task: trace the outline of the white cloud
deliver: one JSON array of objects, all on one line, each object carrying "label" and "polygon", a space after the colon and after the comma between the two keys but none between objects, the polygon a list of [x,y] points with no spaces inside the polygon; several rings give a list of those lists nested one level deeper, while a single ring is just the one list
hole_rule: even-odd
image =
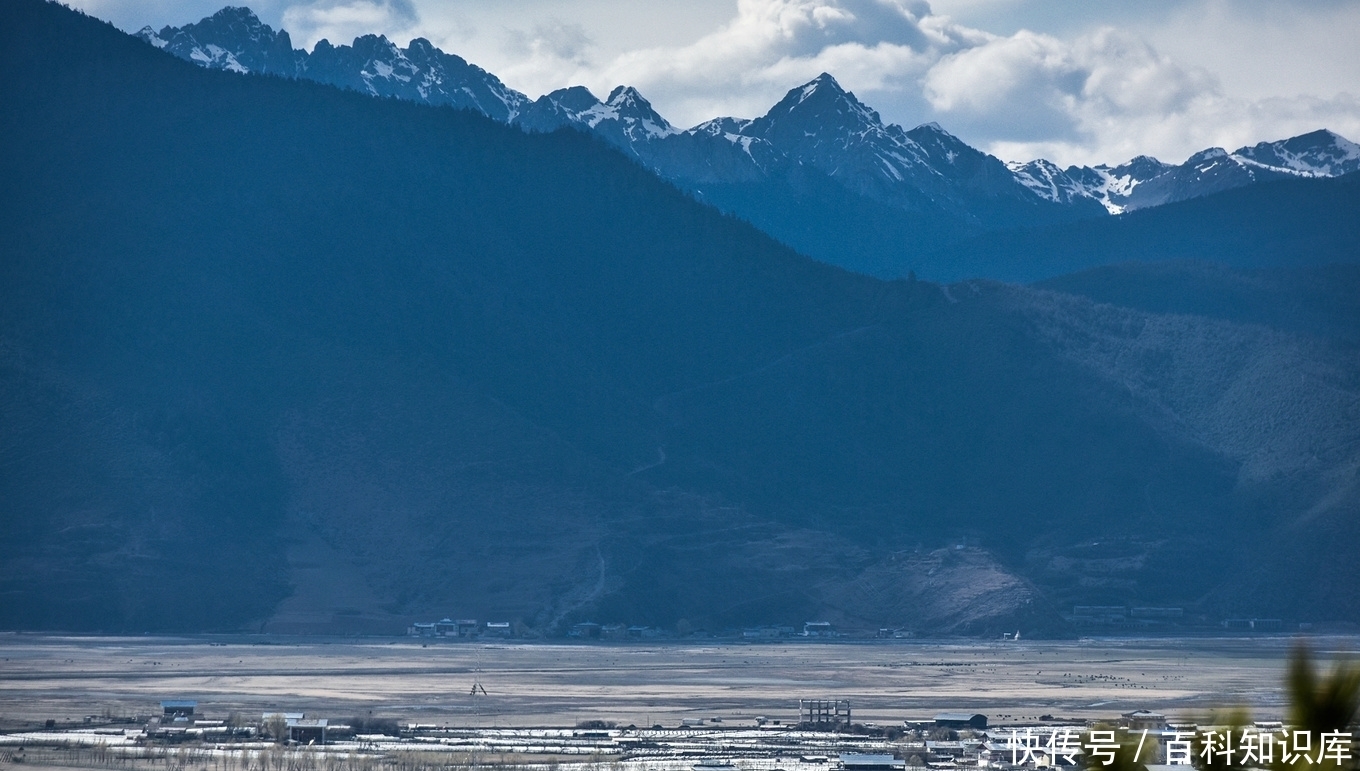
[{"label": "white cloud", "polygon": [[1015,139],[1067,134],[1071,128],[1069,115],[1073,101],[1079,98],[1087,75],[1074,53],[1060,41],[1047,36],[1022,31],[1008,38],[999,38],[946,56],[932,66],[923,79],[924,94],[937,114],[954,116],[974,129]]},{"label": "white cloud", "polygon": [[721,114],[755,115],[766,110],[789,89],[825,71],[833,72],[846,87],[866,92],[920,93],[916,81],[942,53],[982,41],[987,36],[958,26],[930,13],[928,4],[919,0],[739,0],[736,16],[720,28],[686,45],[640,48],[597,61],[585,56],[568,60],[560,55],[520,46],[527,55],[502,71],[508,82],[533,94],[566,85],[564,74],[600,93],[622,83],[633,85],[658,104],[677,125],[691,125]]},{"label": "white cloud", "polygon": [[1349,95],[1252,97],[1226,95],[1220,78],[1206,66],[1171,57],[1156,49],[1145,36],[1107,26],[1063,36],[1021,29],[1003,37],[959,24],[920,0],[739,0],[734,18],[686,44],[605,51],[584,32],[540,24],[509,36],[506,65],[487,64],[510,84],[534,96],[565,85],[582,84],[602,95],[618,84],[635,85],[671,122],[685,127],[722,114],[749,118],[763,113],[787,91],[826,70],[888,120],[911,126],[934,119],[969,142],[1011,161],[1045,156],[1059,163],[1117,163],[1139,154],[1152,154],[1174,162],[1210,145],[1238,146],[1324,127],[1360,138],[1360,112]]},{"label": "white cloud", "polygon": [[531,32],[512,30],[507,34],[507,50],[512,53],[528,57],[542,57],[588,64],[588,53],[593,44],[582,25],[568,23],[553,17],[548,22],[536,24]]},{"label": "white cloud", "polygon": [[966,134],[985,137],[992,149],[1004,149],[1008,155],[1027,145],[1062,148],[1067,161],[1074,160],[1072,149],[1087,146],[1105,151],[1125,126],[1145,127],[1148,117],[1163,121],[1198,111],[1221,100],[1215,78],[1201,69],[1184,67],[1155,52],[1148,44],[1106,27],[1071,42],[1023,30],[944,57],[929,70],[923,81],[924,93],[941,121]]},{"label": "white cloud", "polygon": [[[1175,38],[1151,28],[1088,27],[1080,33],[1048,34],[1021,28],[1003,37],[959,24],[919,0],[739,0],[736,15],[719,28],[684,45],[658,46],[567,59],[534,51],[497,73],[532,95],[579,82],[602,94],[621,82],[636,86],[676,125],[691,125],[719,115],[751,117],[762,113],[789,89],[826,70],[887,119],[910,126],[933,119],[972,143],[1011,161],[1045,156],[1060,163],[1117,163],[1142,153],[1177,162],[1208,145],[1234,147],[1325,127],[1360,139],[1360,113],[1352,93],[1316,93],[1287,76],[1287,66],[1275,69],[1276,94],[1228,92],[1211,59],[1169,55],[1149,41]],[[1175,0],[1181,16],[1193,15],[1206,48],[1231,49],[1215,37],[1214,24],[1222,21],[1222,0]],[[1296,7],[1277,10],[1274,24],[1286,16],[1295,29],[1322,29],[1326,20],[1355,32],[1360,16],[1346,9],[1300,15]],[[1341,36],[1334,31],[1316,35],[1334,60]],[[1267,32],[1256,30],[1255,49],[1266,52],[1271,46]],[[1240,18],[1228,29],[1239,37],[1252,22]],[[1024,6],[1011,0],[988,0],[1018,13]],[[1277,93],[1291,82],[1299,91]],[[1284,47],[1300,52],[1297,39]],[[1134,12],[1124,8],[1121,22]]]},{"label": "white cloud", "polygon": [[[1234,147],[1326,127],[1360,141],[1360,58],[1354,55],[1354,40],[1360,39],[1360,4],[1351,0],[1158,0],[1148,3],[1072,3],[1067,0],[936,0],[934,8],[923,0],[609,0],[315,0],[254,0],[251,4],[270,23],[282,22],[298,44],[311,45],[322,36],[339,44],[363,33],[383,33],[400,43],[420,34],[486,68],[531,96],[579,83],[602,95],[618,84],[635,85],[673,123],[687,126],[720,115],[755,117],[793,88],[827,70],[887,120],[909,126],[935,119],[965,140],[1011,161],[1045,156],[1060,163],[1119,162],[1142,152],[1175,162],[1208,145]],[[72,0],[76,5],[117,20],[126,28],[193,21],[227,0]]]},{"label": "white cloud", "polygon": [[411,0],[318,0],[310,3],[289,6],[282,12],[282,25],[289,33],[295,46],[300,45],[309,49],[323,38],[337,45],[350,43],[354,38],[366,34],[381,34],[400,39],[404,33],[418,26],[419,17]]},{"label": "white cloud", "polygon": [[1169,162],[1180,162],[1193,152],[1214,146],[1232,150],[1259,142],[1286,138],[1326,127],[1346,137],[1360,137],[1360,99],[1346,93],[1330,98],[1303,96],[1243,100],[1211,94],[1197,97],[1180,110],[1164,113],[1153,111],[1115,116],[1088,105],[1079,118],[1082,131],[1072,139],[1044,139],[1033,141],[999,140],[983,144],[991,152],[1006,159],[1050,158],[1062,163],[1117,163],[1140,154],[1152,155]]},{"label": "white cloud", "polygon": [[1278,139],[1325,127],[1350,136],[1360,135],[1360,104],[1348,93],[1328,98],[1305,96],[1245,98],[1226,95],[1218,78],[1202,67],[1187,66],[1161,54],[1144,41],[1108,27],[1067,41],[1023,31],[942,57],[923,78],[924,92],[940,121],[966,137],[979,137],[984,148],[1010,161],[1044,157],[1063,163],[1117,163],[1141,153],[1178,163],[1192,153],[1213,145],[1232,149],[1264,140]]}]

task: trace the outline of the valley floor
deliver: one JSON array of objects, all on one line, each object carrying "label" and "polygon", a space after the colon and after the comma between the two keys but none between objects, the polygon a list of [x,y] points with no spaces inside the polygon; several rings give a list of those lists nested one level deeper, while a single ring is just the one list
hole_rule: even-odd
[{"label": "valley floor", "polygon": [[[233,714],[252,722],[265,712],[300,712],[342,723],[359,716],[461,728],[571,727],[587,720],[672,728],[687,719],[753,727],[756,716],[796,723],[799,699],[849,699],[855,722],[897,725],[945,711],[984,712],[993,726],[1051,716],[1079,720],[1111,718],[1140,708],[1200,720],[1215,708],[1245,705],[1256,719],[1280,719],[1285,701],[1282,683],[1291,637],[1193,639],[1085,639],[1077,641],[886,641],[871,643],[669,644],[427,643],[412,639],[248,637],[71,637],[0,634],[0,731],[31,731],[51,720],[60,726],[157,714],[163,699],[196,699],[199,716],[225,721]],[[1309,644],[1323,662],[1360,648],[1360,637],[1320,637]]]}]

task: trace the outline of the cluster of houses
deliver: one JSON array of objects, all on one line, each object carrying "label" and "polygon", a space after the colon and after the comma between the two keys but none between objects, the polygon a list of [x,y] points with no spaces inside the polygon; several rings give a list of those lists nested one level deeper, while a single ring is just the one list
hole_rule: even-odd
[{"label": "cluster of houses", "polygon": [[[583,640],[650,640],[676,638],[738,638],[750,641],[793,639],[863,638],[870,637],[897,639],[916,637],[913,630],[893,628],[842,630],[829,621],[806,621],[800,626],[779,624],[724,630],[673,630],[652,626],[586,621],[572,625],[566,632],[567,638]],[[1075,627],[1122,628],[1152,630],[1204,623],[1202,619],[1189,619],[1183,607],[1076,605],[1062,617]],[[444,618],[438,621],[412,623],[407,630],[409,636],[427,638],[513,638],[525,636],[523,626],[507,621],[487,621]],[[1253,633],[1285,632],[1286,624],[1279,618],[1228,618],[1218,623],[1225,629]],[[1017,632],[1004,634],[1004,639],[1020,639]],[[1310,624],[1299,624],[1300,629],[1312,628]]]},{"label": "cluster of houses", "polygon": [[302,712],[263,712],[258,721],[251,723],[239,720],[208,719],[198,712],[198,702],[193,700],[164,700],[160,703],[161,713],[146,720],[146,738],[166,742],[199,741],[215,742],[234,739],[268,738],[272,740],[307,745],[323,744],[333,740],[351,738],[354,732],[348,725],[332,725],[328,719],[311,717]]},{"label": "cluster of houses", "polygon": [[482,623],[475,619],[456,619],[445,618],[434,622],[415,622],[407,629],[408,635],[417,637],[464,638],[489,637],[500,638],[508,638],[516,636],[514,626],[509,621],[490,621]]},{"label": "cluster of houses", "polygon": [[665,630],[655,627],[637,625],[613,624],[600,624],[593,622],[583,622],[573,625],[568,631],[568,637],[575,639],[591,639],[614,640],[641,639],[660,639],[672,636]]},{"label": "cluster of houses", "polygon": [[[1179,626],[1191,621],[1181,607],[1075,605],[1070,614],[1063,614],[1066,621],[1078,627],[1121,627],[1148,630],[1164,627]],[[1277,618],[1228,618],[1221,621],[1219,625],[1227,630],[1263,633],[1282,632],[1286,629],[1285,621]],[[1311,624],[1299,624],[1300,629],[1310,628]]]},{"label": "cluster of houses", "polygon": [[[407,630],[408,636],[426,638],[510,638],[522,636],[512,622],[444,618],[438,621],[412,623]],[[570,639],[593,640],[651,640],[672,638],[678,635],[673,631],[658,627],[617,623],[604,624],[588,621],[574,624],[566,631]],[[806,621],[799,627],[788,625],[769,625],[730,631],[724,634],[741,637],[746,640],[763,640],[805,638],[838,638],[844,634],[835,624],[825,621]],[[878,637],[901,638],[914,636],[909,630],[881,629],[876,631]],[[707,630],[690,631],[687,636],[700,637],[713,637]]]},{"label": "cluster of houses", "polygon": [[[687,718],[673,728],[578,724],[577,729],[501,729],[455,728],[445,725],[399,724],[395,720],[354,718],[341,724],[299,712],[264,712],[248,721],[236,716],[226,721],[205,719],[194,700],[167,700],[132,741],[168,744],[198,741],[222,746],[232,741],[249,748],[262,740],[348,752],[432,742],[448,749],[506,746],[518,753],[615,755],[621,758],[685,759],[697,754],[705,759],[694,765],[695,771],[733,771],[730,754],[752,758],[798,758],[802,768],[819,767],[828,771],[907,771],[911,769],[1035,771],[1066,766],[1096,768],[1100,741],[1110,753],[1131,738],[1138,739],[1142,764],[1189,765],[1191,737],[1212,730],[1168,720],[1165,714],[1143,710],[1125,713],[1116,721],[1065,721],[1046,716],[1034,722],[994,726],[983,713],[943,712],[928,720],[908,721],[889,727],[854,723],[848,699],[801,699],[798,724],[755,717],[753,727]],[[1277,722],[1257,722],[1249,731],[1284,734],[1284,726]]]},{"label": "cluster of houses", "polygon": [[[630,639],[657,639],[674,637],[670,631],[655,627],[619,624],[601,624],[593,622],[583,622],[573,625],[568,632],[568,637],[576,639],[625,640]],[[737,633],[743,640],[768,640],[798,638],[838,638],[842,634],[833,623],[824,621],[806,621],[800,628],[789,625],[769,625],[742,629]],[[705,630],[692,631],[689,636],[706,637],[712,636]]]},{"label": "cluster of houses", "polygon": [[1142,628],[1178,624],[1185,618],[1184,609],[1180,607],[1139,607],[1076,605],[1066,619],[1077,626],[1121,626]]},{"label": "cluster of houses", "polygon": [[[1144,710],[1123,713],[1117,721],[1085,722],[1050,722],[1040,725],[1019,725],[988,728],[985,716],[951,712],[936,716],[934,726],[958,729],[957,738],[900,744],[898,768],[914,765],[948,770],[963,767],[1013,769],[1096,768],[1105,764],[1104,756],[1112,762],[1119,747],[1135,747],[1135,759],[1150,768],[1191,767],[1196,759],[1191,756],[1203,746],[1210,746],[1218,757],[1224,755],[1232,742],[1220,735],[1216,741],[1208,737],[1215,729],[1168,719],[1165,714]],[[1268,737],[1286,732],[1280,721],[1260,721],[1239,729],[1244,739],[1249,734]],[[1338,752],[1350,758],[1349,739]],[[1242,755],[1241,768],[1252,764]],[[1263,740],[1262,747],[1270,747],[1270,741]],[[916,746],[924,751],[913,755]],[[1196,737],[1204,741],[1197,746]]]}]

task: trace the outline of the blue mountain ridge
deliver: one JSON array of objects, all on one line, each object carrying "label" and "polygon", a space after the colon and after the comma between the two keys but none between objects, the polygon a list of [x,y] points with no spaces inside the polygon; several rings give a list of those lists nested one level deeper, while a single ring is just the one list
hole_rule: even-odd
[{"label": "blue mountain ridge", "polygon": [[311,80],[374,95],[471,110],[528,131],[547,132],[570,127],[595,135],[696,197],[750,222],[810,257],[880,277],[905,276],[911,268],[932,279],[952,273],[949,267],[932,265],[930,254],[986,231],[1058,224],[1162,205],[1265,181],[1305,177],[1334,177],[1360,169],[1360,146],[1326,129],[1228,152],[1211,147],[1174,166],[1143,155],[1120,165],[1061,168],[1045,159],[1009,164],[968,145],[933,122],[908,130],[886,122],[827,73],[791,90],[765,114],[752,120],[722,116],[685,130],[674,127],[633,87],[618,86],[603,101],[582,86],[563,88],[533,99],[505,85],[496,76],[417,37],[402,49],[381,35],[365,35],[344,46],[321,40],[311,53],[293,48],[287,32],[273,30],[246,7],[227,7],[195,24],[138,31],[137,38],[207,68]]}]

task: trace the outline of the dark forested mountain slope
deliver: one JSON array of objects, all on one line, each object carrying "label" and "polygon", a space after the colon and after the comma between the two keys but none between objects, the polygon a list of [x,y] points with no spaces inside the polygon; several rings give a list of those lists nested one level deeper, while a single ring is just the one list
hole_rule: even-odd
[{"label": "dark forested mountain slope", "polygon": [[[1319,619],[1360,617],[1353,563],[1324,559],[1354,538],[1355,365],[1345,340],[1304,336],[1237,320],[1127,308],[1036,288],[873,280],[814,262],[683,194],[607,146],[577,133],[530,135],[469,112],[365,96],[310,83],[200,70],[58,5],[22,0],[0,6],[0,68],[6,142],[0,149],[0,498],[3,502],[0,621],[9,628],[394,631],[413,618],[453,614],[516,619],[550,634],[579,619],[712,627],[824,617],[853,624],[978,632],[1006,627],[1062,629],[1057,610],[1071,603],[1179,604],[1210,617],[1236,612]],[[1241,583],[1245,575],[1271,577],[1270,591]]]},{"label": "dark forested mountain slope", "polygon": [[1239,323],[1265,326],[1292,334],[1360,345],[1360,264],[1331,263],[1318,266],[1234,269],[1221,264],[1196,261],[1170,261],[1149,263],[1133,262],[1104,266],[1043,281],[1038,286],[1089,298],[1095,301],[1156,314],[1196,315]]},{"label": "dark forested mountain slope", "polygon": [[1201,261],[1242,269],[1311,267],[1360,262],[1360,173],[1335,178],[1279,180],[1109,218],[1039,228],[988,233],[941,249],[927,258],[946,279],[985,276],[1007,281],[1037,281],[1101,266],[1128,262]]}]

